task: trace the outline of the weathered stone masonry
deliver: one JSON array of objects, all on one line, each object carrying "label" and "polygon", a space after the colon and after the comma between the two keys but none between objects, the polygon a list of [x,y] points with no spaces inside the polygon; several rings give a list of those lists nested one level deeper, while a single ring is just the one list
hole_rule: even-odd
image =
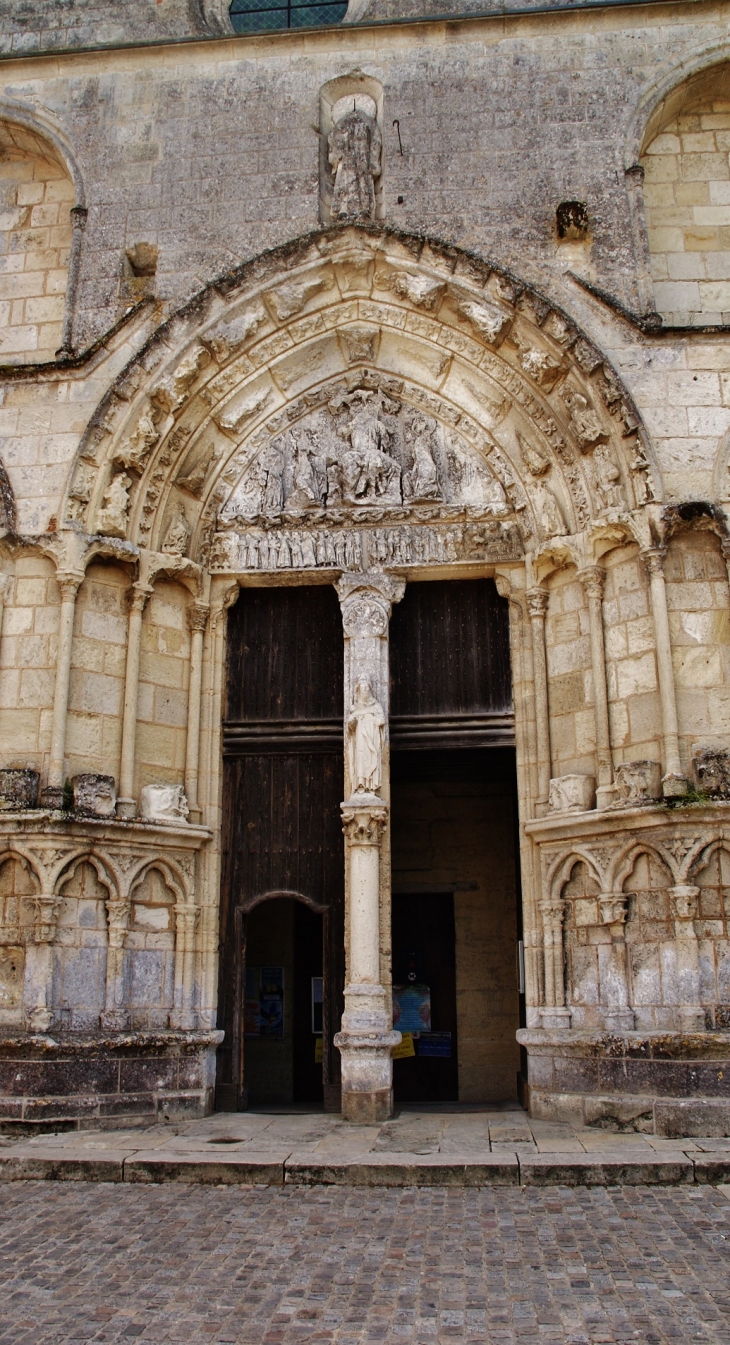
[{"label": "weathered stone masonry", "polygon": [[[387,648],[390,611],[412,579],[490,577],[509,601],[525,943],[527,1100],[533,1114],[664,1133],[730,1133],[730,838],[729,430],[730,98],[727,16],[702,3],[399,24],[396,12],[351,14],[343,28],[233,39],[213,10],[159,5],[154,22],[130,9],[125,35],[95,6],[55,44],[6,15],[0,122],[2,184],[0,538],[0,1105],[4,1122],[96,1124],[207,1110],[212,1104],[216,1044],[222,703],[227,611],[243,584],[336,583],[342,606],[347,708],[365,677],[383,716],[381,770],[370,790],[347,777],[343,813],[348,901],[346,1012],[340,1036],[345,1116],[380,1117],[390,1110],[390,880]],[[557,205],[585,202],[588,226],[557,236]],[[358,179],[347,155],[368,144]]]}]

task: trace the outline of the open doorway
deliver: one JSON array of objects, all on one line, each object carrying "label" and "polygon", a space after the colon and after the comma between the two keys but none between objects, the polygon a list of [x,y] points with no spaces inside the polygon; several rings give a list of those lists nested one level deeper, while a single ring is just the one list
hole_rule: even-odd
[{"label": "open doorway", "polygon": [[243,1066],[248,1106],[300,1104],[323,1105],[323,915],[288,897],[263,901],[247,915],[245,934],[243,1042]]},{"label": "open doorway", "polygon": [[521,918],[517,837],[517,801],[507,605],[488,579],[410,584],[391,624],[392,945],[395,1024],[406,1035],[393,1063],[395,1102],[511,1103],[519,1097],[520,1051],[514,1036],[523,1019],[520,978]]}]

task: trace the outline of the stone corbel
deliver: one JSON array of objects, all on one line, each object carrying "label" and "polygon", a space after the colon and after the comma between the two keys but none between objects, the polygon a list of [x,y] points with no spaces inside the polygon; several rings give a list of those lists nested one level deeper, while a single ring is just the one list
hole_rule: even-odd
[{"label": "stone corbel", "polygon": [[705,1030],[705,1014],[700,1002],[699,947],[695,922],[698,912],[699,886],[681,884],[669,888],[670,910],[674,923],[679,1029],[685,1032],[696,1032]]},{"label": "stone corbel", "polygon": [[129,1026],[129,1015],[124,1005],[124,952],[131,911],[131,902],[129,897],[108,899],[105,904],[108,918],[108,937],[106,975],[105,1006],[100,1018],[102,1028],[113,1031],[124,1030]]},{"label": "stone corbel", "polygon": [[546,900],[539,903],[542,918],[544,967],[544,1005],[540,1011],[543,1029],[569,1029],[571,1020],[570,1010],[565,1006],[563,928],[566,909],[566,902],[562,900]]},{"label": "stone corbel", "polygon": [[51,1026],[53,1017],[50,1000],[52,973],[52,949],[62,897],[52,893],[39,893],[30,898],[35,909],[35,919],[26,949],[26,958],[23,996],[25,1021],[28,1029],[35,1032],[47,1032]]},{"label": "stone corbel", "polygon": [[625,927],[628,910],[628,896],[622,892],[599,893],[598,904],[601,926],[607,929],[610,935],[610,942],[598,944],[599,979],[606,1026],[609,1031],[620,1033],[633,1030],[635,1025],[635,1015],[629,1004],[628,972]]}]

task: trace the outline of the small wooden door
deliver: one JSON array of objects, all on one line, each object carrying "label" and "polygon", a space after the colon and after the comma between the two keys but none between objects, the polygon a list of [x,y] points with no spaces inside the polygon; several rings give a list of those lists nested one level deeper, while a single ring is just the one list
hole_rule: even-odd
[{"label": "small wooden door", "polygon": [[264,893],[298,894],[325,914],[326,945],[323,950],[327,1036],[323,1049],[322,1079],[326,1106],[339,1110],[339,1054],[331,1042],[341,1023],[344,983],[344,854],[339,805],[343,796],[342,700],[343,672],[342,627],[338,600],[332,587],[244,589],[229,617],[227,694],[224,724],[223,853],[220,935],[219,1024],[227,1034],[219,1053],[217,1106],[233,1110],[245,1105],[242,966],[246,908]]}]

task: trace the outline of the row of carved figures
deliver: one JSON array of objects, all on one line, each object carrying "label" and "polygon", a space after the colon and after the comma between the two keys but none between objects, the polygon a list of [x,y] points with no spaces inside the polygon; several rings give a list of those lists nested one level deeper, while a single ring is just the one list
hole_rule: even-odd
[{"label": "row of carved figures", "polygon": [[241,568],[259,570],[322,567],[337,569],[357,570],[362,569],[365,551],[371,564],[402,564],[456,561],[460,556],[461,529],[396,528],[374,530],[364,533],[356,531],[295,531],[249,532],[239,536],[239,560]]}]

